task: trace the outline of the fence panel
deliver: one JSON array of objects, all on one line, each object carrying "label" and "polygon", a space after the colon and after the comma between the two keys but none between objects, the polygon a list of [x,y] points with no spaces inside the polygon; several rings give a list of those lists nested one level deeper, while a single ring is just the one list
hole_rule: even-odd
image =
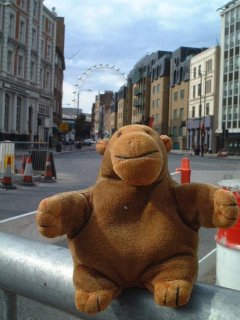
[{"label": "fence panel", "polygon": [[44,172],[46,160],[47,155],[49,151],[48,147],[48,143],[44,142],[16,142],[14,143],[15,147],[14,168],[14,172],[17,173],[22,173],[23,170],[24,160],[25,157],[25,161],[27,156],[31,156],[32,157],[32,161],[33,173],[36,174],[41,174]]}]

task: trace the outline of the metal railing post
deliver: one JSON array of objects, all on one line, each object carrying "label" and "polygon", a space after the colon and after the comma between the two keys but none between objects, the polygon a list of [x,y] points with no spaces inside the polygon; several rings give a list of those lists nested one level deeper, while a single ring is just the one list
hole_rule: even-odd
[{"label": "metal railing post", "polygon": [[16,294],[13,293],[5,290],[2,290],[3,301],[4,313],[4,320],[17,320],[17,299]]}]

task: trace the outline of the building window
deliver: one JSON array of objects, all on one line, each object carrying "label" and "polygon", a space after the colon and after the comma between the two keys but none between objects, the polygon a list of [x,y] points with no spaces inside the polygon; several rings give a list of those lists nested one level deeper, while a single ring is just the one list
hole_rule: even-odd
[{"label": "building window", "polygon": [[178,116],[178,110],[176,109],[174,109],[173,113],[173,117],[175,120]]},{"label": "building window", "polygon": [[195,106],[193,106],[192,109],[192,118],[196,117],[195,116]]},{"label": "building window", "polygon": [[237,80],[235,80],[234,85],[234,95],[238,95],[239,81]]},{"label": "building window", "polygon": [[7,56],[7,71],[8,73],[12,73],[13,69],[13,51],[10,51],[9,49]]},{"label": "building window", "polygon": [[17,99],[17,103],[16,118],[16,130],[19,134],[20,132],[20,127],[21,121],[20,123],[22,103],[22,99],[18,97]]},{"label": "building window", "polygon": [[180,118],[183,119],[184,115],[184,108],[182,108],[184,107],[180,108]]},{"label": "building window", "polygon": [[212,90],[211,85],[211,80],[206,80],[205,85],[205,93],[207,94],[211,93]]},{"label": "building window", "polygon": [[5,97],[5,106],[4,121],[4,128],[5,132],[8,132],[9,130],[9,115],[10,103],[10,99],[9,95],[6,94]]},{"label": "building window", "polygon": [[183,127],[181,125],[179,128],[179,137],[182,137],[183,135]]},{"label": "building window", "polygon": [[33,2],[33,15],[36,20],[38,17],[38,1],[36,0]]},{"label": "building window", "polygon": [[52,20],[51,22],[48,18],[47,22],[48,20],[47,27],[47,33],[51,35],[52,33]]},{"label": "building window", "polygon": [[184,99],[184,90],[180,90],[180,99]]},{"label": "building window", "polygon": [[236,55],[235,58],[235,71],[238,71],[240,66],[240,55]]},{"label": "building window", "polygon": [[210,59],[206,61],[206,72],[208,73],[212,72],[212,59]]},{"label": "building window", "polygon": [[205,115],[208,116],[210,112],[210,104],[208,103],[206,103],[205,111]]},{"label": "building window", "polygon": [[20,20],[19,33],[19,41],[23,42],[24,44],[25,42],[26,26],[26,25],[24,20]]},{"label": "building window", "polygon": [[46,55],[48,56],[46,56],[47,60],[51,60],[51,57],[52,47],[49,43],[47,46],[47,51]]},{"label": "building window", "polygon": [[32,30],[32,47],[33,49],[37,49],[37,31],[34,27]]},{"label": "building window", "polygon": [[30,80],[33,82],[37,81],[36,80],[36,65],[35,61],[31,61],[30,72]]},{"label": "building window", "polygon": [[40,88],[43,89],[43,68],[41,68],[40,71]]},{"label": "building window", "polygon": [[50,86],[50,75],[49,71],[46,72],[45,83],[45,89],[48,90],[49,90]]},{"label": "building window", "polygon": [[193,77],[195,80],[196,76],[196,67],[194,67],[193,72]]},{"label": "building window", "polygon": [[12,13],[10,13],[9,16],[9,31],[8,35],[13,38],[15,38],[15,15]]},{"label": "building window", "polygon": [[173,137],[176,137],[177,135],[177,127],[173,127]]},{"label": "building window", "polygon": [[178,92],[174,92],[174,101],[177,101],[178,99]]},{"label": "building window", "polygon": [[45,51],[45,44],[44,40],[41,40],[41,57],[44,58],[45,58],[45,53],[44,55]]},{"label": "building window", "polygon": [[197,97],[196,96],[196,86],[194,84],[193,89],[193,98]]},{"label": "building window", "polygon": [[160,84],[157,84],[157,92],[160,92]]},{"label": "building window", "polygon": [[19,55],[18,58],[18,76],[22,78],[24,78],[24,57],[21,55]]},{"label": "building window", "polygon": [[160,106],[160,99],[157,99],[157,108],[161,107]]},{"label": "building window", "polygon": [[201,73],[201,65],[199,65],[198,68],[198,74],[200,77]]},{"label": "building window", "polygon": [[26,10],[26,6],[27,0],[20,0],[20,7],[24,10]]},{"label": "building window", "polygon": [[153,87],[153,89],[152,93],[155,94],[156,88],[155,84]]},{"label": "building window", "polygon": [[201,84],[202,83],[198,84],[198,96],[201,96]]}]

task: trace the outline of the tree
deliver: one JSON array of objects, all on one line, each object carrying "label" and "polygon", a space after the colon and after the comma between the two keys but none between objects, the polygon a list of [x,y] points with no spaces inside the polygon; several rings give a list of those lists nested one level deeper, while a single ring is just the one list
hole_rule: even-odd
[{"label": "tree", "polygon": [[90,136],[90,128],[88,122],[86,122],[86,116],[83,114],[79,114],[81,115],[78,115],[75,121],[75,125],[74,126],[76,134],[76,140],[83,139]]}]

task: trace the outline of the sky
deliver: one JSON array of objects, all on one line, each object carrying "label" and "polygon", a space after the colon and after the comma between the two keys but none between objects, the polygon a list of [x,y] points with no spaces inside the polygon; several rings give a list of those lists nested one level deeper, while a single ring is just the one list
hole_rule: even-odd
[{"label": "sky", "polygon": [[[44,5],[50,10],[54,7],[58,17],[65,17],[65,58],[66,68],[64,72],[63,97],[63,107],[77,107],[77,90],[79,94],[79,106],[83,112],[90,113],[96,95],[107,90],[117,91],[125,83],[125,79],[136,63],[146,55],[159,50],[174,51],[181,46],[198,47],[213,47],[220,43],[220,28],[221,20],[218,9],[230,1],[217,0],[126,0],[44,0]],[[101,68],[101,64],[108,67]]]}]

